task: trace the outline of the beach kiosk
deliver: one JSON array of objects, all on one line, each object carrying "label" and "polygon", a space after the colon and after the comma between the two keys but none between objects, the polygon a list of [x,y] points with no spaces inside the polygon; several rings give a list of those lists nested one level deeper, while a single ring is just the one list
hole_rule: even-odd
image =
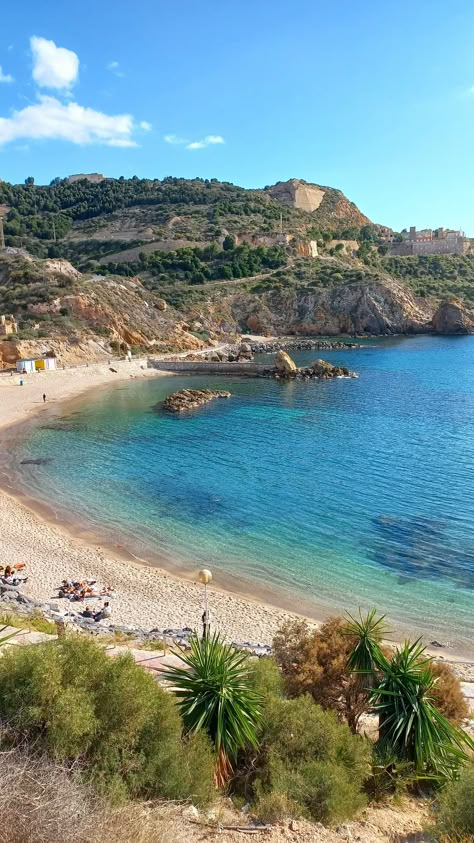
[{"label": "beach kiosk", "polygon": [[43,357],[24,359],[20,359],[16,361],[16,368],[18,373],[31,373],[40,371],[56,369],[56,358],[44,356]]}]

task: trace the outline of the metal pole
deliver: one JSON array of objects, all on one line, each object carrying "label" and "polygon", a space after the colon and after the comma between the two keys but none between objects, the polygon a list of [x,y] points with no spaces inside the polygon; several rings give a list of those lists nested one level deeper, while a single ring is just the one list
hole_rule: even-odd
[{"label": "metal pole", "polygon": [[204,604],[203,627],[203,640],[207,639],[208,635],[208,608],[207,587],[207,583],[204,584],[205,597]]}]

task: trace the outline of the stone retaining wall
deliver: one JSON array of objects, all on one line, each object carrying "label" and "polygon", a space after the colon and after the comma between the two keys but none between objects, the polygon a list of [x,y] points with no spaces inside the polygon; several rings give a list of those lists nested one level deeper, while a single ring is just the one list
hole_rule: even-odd
[{"label": "stone retaining wall", "polygon": [[157,360],[149,357],[148,366],[163,371],[180,373],[193,374],[235,375],[240,376],[257,377],[267,373],[271,367],[270,364],[266,364],[251,362],[214,362]]}]

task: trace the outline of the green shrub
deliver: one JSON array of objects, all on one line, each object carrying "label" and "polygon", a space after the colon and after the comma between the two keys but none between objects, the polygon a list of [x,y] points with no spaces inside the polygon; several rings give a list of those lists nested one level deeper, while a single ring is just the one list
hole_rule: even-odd
[{"label": "green shrub", "polygon": [[273,658],[264,657],[252,663],[250,676],[254,688],[267,702],[273,698],[282,698],[284,683],[282,674]]},{"label": "green shrub", "polygon": [[260,821],[264,823],[275,823],[288,818],[298,817],[301,813],[300,805],[288,798],[286,794],[273,791],[269,793],[260,792],[258,798],[254,812],[255,817]]},{"label": "green shrub", "polygon": [[459,779],[448,784],[441,795],[439,811],[436,828],[442,839],[457,840],[472,840],[474,833],[474,765],[463,771]]},{"label": "green shrub", "polygon": [[33,744],[55,761],[71,763],[79,760],[88,776],[100,792],[108,793],[118,799],[130,796],[149,798],[189,799],[204,805],[213,797],[213,754],[203,734],[183,739],[181,720],[173,698],[127,655],[112,659],[93,641],[77,637],[25,648],[11,648],[0,661],[0,719],[13,745]]},{"label": "green shrub", "polygon": [[367,803],[362,787],[370,771],[370,749],[368,744],[361,736],[352,735],[347,725],[339,722],[335,713],[324,711],[307,696],[292,700],[275,697],[267,697],[267,709],[265,713],[265,727],[262,737],[262,751],[254,788],[257,799],[257,812],[274,811],[279,803],[287,810],[289,805],[298,806],[298,813],[324,823],[332,823],[350,818]]},{"label": "green shrub", "polygon": [[4,613],[0,615],[0,625],[14,627],[20,629],[26,629],[53,635],[58,632],[54,623],[46,619],[41,613],[33,614],[28,617],[21,617],[17,615],[9,613]]}]

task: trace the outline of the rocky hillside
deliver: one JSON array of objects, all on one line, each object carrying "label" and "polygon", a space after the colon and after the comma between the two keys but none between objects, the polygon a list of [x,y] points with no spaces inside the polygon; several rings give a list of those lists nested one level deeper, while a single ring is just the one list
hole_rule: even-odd
[{"label": "rocky hillside", "polygon": [[0,365],[11,364],[21,356],[33,356],[52,349],[63,362],[104,359],[112,353],[131,347],[137,350],[154,349],[158,351],[198,349],[204,344],[203,339],[189,331],[183,315],[154,293],[145,289],[138,278],[106,277],[80,273],[66,261],[40,260],[22,251],[9,248],[0,253],[0,313],[14,314],[19,326],[19,333],[0,338]]},{"label": "rocky hillside", "polygon": [[4,217],[6,244],[14,247],[25,246],[39,256],[57,253],[74,261],[99,258],[117,251],[117,247],[130,247],[156,242],[163,244],[176,242],[200,244],[215,241],[229,233],[237,238],[255,236],[275,237],[283,232],[285,236],[311,237],[321,232],[351,226],[357,229],[370,222],[340,191],[294,180],[261,190],[249,190],[215,180],[155,179],[56,179],[50,186],[16,185],[0,182],[0,211]]},{"label": "rocky hillside", "polygon": [[[300,259],[290,266],[264,271],[258,278],[188,285],[178,275],[173,284],[154,283],[154,278],[78,272],[68,261],[34,258],[24,251],[8,248],[0,254],[0,313],[14,316],[19,328],[18,334],[0,337],[0,363],[7,366],[21,356],[30,356],[52,350],[64,362],[99,360],[130,348],[135,352],[160,352],[198,349],[204,346],[235,340],[240,333],[315,335],[372,335],[437,331],[441,333],[469,333],[474,331],[474,311],[455,299],[445,300],[416,296],[410,287],[377,270],[335,260],[313,260],[309,269],[306,259]],[[300,265],[304,268],[303,279],[298,279]]]},{"label": "rocky hillside", "polygon": [[372,222],[360,211],[354,203],[349,201],[342,192],[333,188],[308,183],[304,180],[292,179],[286,182],[279,182],[273,186],[265,188],[265,192],[274,199],[296,209],[312,214],[314,219],[322,229],[339,227],[339,225],[361,227]]},{"label": "rocky hillside", "polygon": [[50,186],[0,184],[0,207],[7,248],[0,252],[0,314],[12,314],[19,325],[19,334],[0,341],[0,360],[5,365],[20,355],[53,350],[64,361],[101,359],[126,348],[144,352],[193,349],[234,339],[241,332],[276,334],[386,334],[416,332],[469,333],[474,331],[474,255],[398,256],[386,254],[388,248],[379,230],[339,190],[294,179],[258,190],[248,190],[215,180],[74,178],[54,181]]}]

